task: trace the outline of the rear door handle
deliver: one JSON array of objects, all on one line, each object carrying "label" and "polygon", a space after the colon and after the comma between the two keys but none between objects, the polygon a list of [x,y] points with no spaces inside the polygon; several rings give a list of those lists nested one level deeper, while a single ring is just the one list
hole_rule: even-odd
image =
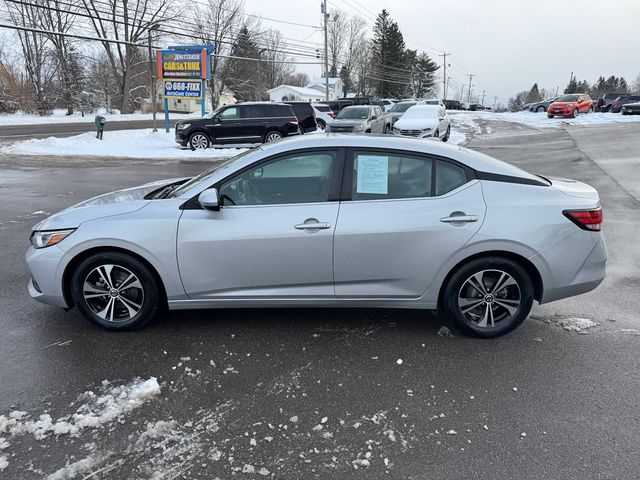
[{"label": "rear door handle", "polygon": [[445,217],[440,219],[441,222],[450,223],[467,223],[474,222],[478,221],[478,217],[475,215],[456,215],[458,216],[453,216]]}]

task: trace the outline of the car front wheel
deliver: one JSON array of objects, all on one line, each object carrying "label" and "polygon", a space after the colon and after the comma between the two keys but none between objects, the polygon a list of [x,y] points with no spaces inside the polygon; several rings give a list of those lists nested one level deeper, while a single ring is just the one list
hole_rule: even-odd
[{"label": "car front wheel", "polygon": [[445,136],[442,139],[443,142],[447,142],[449,140],[451,131],[451,127],[449,126],[448,125]]},{"label": "car front wheel", "polygon": [[210,143],[209,139],[207,135],[201,132],[195,132],[190,136],[189,141],[189,145],[192,150],[196,150],[205,149],[209,147]]},{"label": "car front wheel", "polygon": [[544,106],[539,106],[536,110],[536,112],[545,112],[546,110]]},{"label": "car front wheel", "polygon": [[512,260],[499,257],[487,257],[473,260],[456,271],[446,284],[441,299],[442,309],[448,320],[457,328],[467,335],[484,338],[493,338],[506,334],[520,325],[527,317],[532,307],[534,293],[532,281],[525,269]]},{"label": "car front wheel", "polygon": [[71,292],[74,303],[82,314],[93,323],[109,330],[130,330],[142,327],[152,319],[159,309],[161,298],[158,282],[147,266],[132,256],[118,252],[106,252],[92,255],[80,263],[73,273],[71,279]]}]

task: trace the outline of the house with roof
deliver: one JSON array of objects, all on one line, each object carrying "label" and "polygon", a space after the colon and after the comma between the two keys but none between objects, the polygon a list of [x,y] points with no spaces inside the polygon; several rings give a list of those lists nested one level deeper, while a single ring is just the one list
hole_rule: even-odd
[{"label": "house with roof", "polygon": [[[326,101],[325,78],[317,78],[310,82],[306,87],[302,87],[287,85],[281,85],[266,91],[269,95],[269,100],[274,102],[291,101],[318,102]],[[339,99],[342,95],[343,82],[338,78],[329,78],[329,100]]]}]

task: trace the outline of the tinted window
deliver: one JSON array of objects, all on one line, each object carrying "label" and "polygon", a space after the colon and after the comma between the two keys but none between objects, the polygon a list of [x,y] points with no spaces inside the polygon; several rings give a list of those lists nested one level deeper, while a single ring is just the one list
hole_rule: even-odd
[{"label": "tinted window", "polygon": [[243,108],[243,118],[253,119],[254,118],[260,118],[264,117],[264,105],[244,105]]},{"label": "tinted window", "polygon": [[436,167],[436,173],[435,177],[436,181],[435,192],[436,196],[442,195],[459,187],[467,182],[466,174],[464,169],[456,165],[446,162],[438,161]]},{"label": "tinted window", "polygon": [[304,118],[313,115],[313,109],[310,103],[295,103],[290,105],[292,106],[293,110],[298,118]]},{"label": "tinted window", "polygon": [[335,160],[335,152],[326,152],[308,152],[281,157],[272,161],[249,170],[224,183],[219,190],[223,205],[229,206],[237,205],[281,204],[327,202],[331,181],[333,165]]},{"label": "tinted window", "polygon": [[292,109],[289,105],[276,105],[278,104],[271,105],[265,104],[267,105],[263,105],[264,109],[264,115],[268,117],[293,117],[295,116]]},{"label": "tinted window", "polygon": [[431,196],[432,160],[427,158],[408,156],[400,154],[386,154],[361,152],[355,154],[354,161],[352,199],[357,200],[406,198]]},{"label": "tinted window", "polygon": [[231,107],[224,109],[220,114],[223,119],[236,119],[240,117],[238,107]]},{"label": "tinted window", "polygon": [[633,95],[629,97],[629,100],[633,100],[635,101],[640,100],[640,95]]},{"label": "tinted window", "polygon": [[330,112],[332,111],[330,107],[328,106],[320,105],[316,105],[315,107],[318,111],[325,112]]},{"label": "tinted window", "polygon": [[401,103],[397,103],[392,107],[390,111],[396,113],[394,112],[400,113],[405,112],[407,109],[416,104],[416,102],[403,102]]}]

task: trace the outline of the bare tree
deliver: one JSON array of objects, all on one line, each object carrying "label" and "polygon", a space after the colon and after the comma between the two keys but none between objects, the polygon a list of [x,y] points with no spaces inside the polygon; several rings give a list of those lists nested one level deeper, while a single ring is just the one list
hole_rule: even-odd
[{"label": "bare tree", "polygon": [[62,87],[60,91],[60,97],[67,106],[67,115],[72,115],[74,108],[74,100],[77,96],[78,92],[74,92],[74,75],[72,63],[73,50],[70,44],[70,37],[63,35],[59,35],[53,32],[67,33],[72,29],[78,11],[80,7],[79,3],[75,0],[60,2],[60,0],[48,0],[46,5],[52,8],[42,8],[38,10],[41,27],[48,32],[44,34],[51,44],[54,52]]},{"label": "bare tree", "polygon": [[165,23],[170,17],[172,0],[82,0],[85,9],[91,17],[90,21],[97,35],[102,38],[112,37],[124,43],[101,42],[106,53],[110,68],[113,75],[118,81],[122,113],[130,113],[132,109],[132,88],[138,88],[132,85],[132,78],[136,65],[137,52],[151,33],[151,30]]},{"label": "bare tree", "polygon": [[293,65],[288,63],[279,63],[291,60],[282,51],[286,46],[282,35],[279,30],[269,29],[261,36],[261,44],[263,47],[260,51],[260,64],[264,86],[264,90],[273,88],[284,83],[287,78],[293,73]]},{"label": "bare tree", "polygon": [[[22,107],[27,110],[37,111],[40,115],[50,114],[52,105],[48,96],[48,92],[55,70],[50,59],[50,53],[47,45],[48,41],[47,37],[35,32],[16,30],[22,52],[22,59],[30,86],[32,98],[21,98]],[[36,3],[21,3],[9,2],[5,0],[6,9],[12,22],[17,25],[29,28],[41,28],[39,24],[40,6]]]},{"label": "bare tree", "polygon": [[640,92],[640,73],[638,76],[632,84],[632,91],[635,92]]},{"label": "bare tree", "polygon": [[360,62],[364,62],[360,70],[364,70],[367,63],[366,58],[367,42],[365,32],[366,21],[362,17],[354,16],[349,21],[345,29],[345,37],[344,42],[346,46],[344,53],[344,60],[343,65],[340,71],[340,75],[344,86],[343,97],[356,86],[357,80],[355,73],[356,68]]},{"label": "bare tree", "polygon": [[287,85],[303,87],[308,85],[310,81],[309,76],[305,73],[298,72],[296,73],[292,73],[286,76],[287,77],[283,80],[283,84],[287,84]]},{"label": "bare tree", "polygon": [[210,58],[210,71],[209,90],[211,97],[211,106],[215,109],[224,90],[225,86],[222,80],[222,75],[225,59],[217,55],[227,55],[230,51],[237,32],[242,24],[244,7],[242,0],[207,0],[202,4],[195,4],[196,16],[195,34],[200,37],[203,43],[213,43],[217,53]]},{"label": "bare tree", "polygon": [[327,29],[328,31],[327,39],[329,62],[329,76],[336,77],[339,71],[338,66],[341,62],[340,57],[344,48],[344,44],[348,34],[347,27],[348,23],[344,15],[338,10],[332,10],[329,14]]}]

